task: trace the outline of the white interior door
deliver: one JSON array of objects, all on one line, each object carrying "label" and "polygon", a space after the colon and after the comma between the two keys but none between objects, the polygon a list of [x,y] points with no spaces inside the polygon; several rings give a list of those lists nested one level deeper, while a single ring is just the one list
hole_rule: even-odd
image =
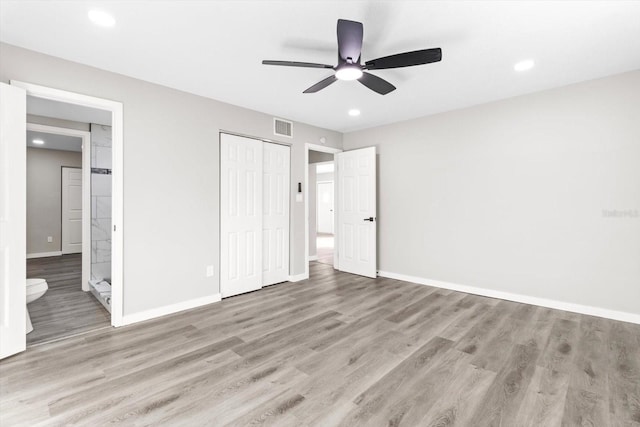
[{"label": "white interior door", "polygon": [[263,141],[226,134],[221,134],[221,185],[220,189],[221,253],[220,278],[222,298],[262,288],[262,245],[263,201],[262,196],[263,152]]},{"label": "white interior door", "polygon": [[290,147],[266,142],[263,147],[263,226],[262,242],[263,272],[262,285],[264,286],[287,281],[289,276],[289,213],[290,199],[289,195],[290,189]]},{"label": "white interior door", "polygon": [[83,209],[82,172],[82,168],[62,167],[62,254],[82,253],[82,213]]},{"label": "white interior door", "polygon": [[319,182],[317,185],[317,233],[323,233],[334,234],[334,182]]},{"label": "white interior door", "polygon": [[377,276],[376,181],[376,153],[375,146],[356,150],[337,153],[338,171],[338,268],[342,271],[374,278]]},{"label": "white interior door", "polygon": [[26,192],[26,91],[0,82],[0,359],[10,356],[26,349]]}]

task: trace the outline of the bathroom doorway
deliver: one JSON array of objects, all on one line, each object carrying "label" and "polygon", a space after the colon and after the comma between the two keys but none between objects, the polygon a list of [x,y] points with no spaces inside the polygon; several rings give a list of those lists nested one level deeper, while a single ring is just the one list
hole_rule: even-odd
[{"label": "bathroom doorway", "polygon": [[[110,243],[106,236],[110,231],[110,225],[101,227],[101,218],[110,216],[111,188],[92,179],[92,173],[98,165],[107,166],[111,163],[110,151],[97,151],[97,142],[106,147],[111,140],[110,116],[87,108],[73,109],[66,104],[27,97],[26,173],[27,283],[27,346],[49,342],[101,328],[110,327],[111,317],[109,310],[91,284],[101,271],[97,271],[97,243]],[[101,245],[101,258],[110,258],[110,248]],[[98,210],[98,198],[101,202]]]}]

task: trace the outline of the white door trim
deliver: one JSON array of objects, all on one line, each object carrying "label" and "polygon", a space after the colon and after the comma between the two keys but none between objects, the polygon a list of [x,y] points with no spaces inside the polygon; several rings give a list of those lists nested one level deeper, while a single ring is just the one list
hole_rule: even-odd
[{"label": "white door trim", "polygon": [[[89,285],[91,262],[91,237],[90,233],[91,229],[90,203],[91,191],[90,180],[91,172],[90,153],[91,147],[90,140],[91,134],[87,131],[37,124],[27,123],[27,130],[60,135],[76,137],[82,138],[82,183],[83,187],[82,194],[83,199],[82,204],[82,235],[83,239],[82,248],[82,291],[89,291]],[[39,254],[32,254],[31,258],[35,258]],[[62,255],[61,251],[56,255]],[[44,257],[49,255],[40,255]],[[27,258],[30,258],[28,253]]]},{"label": "white door trim", "polygon": [[113,227],[112,234],[112,300],[111,325],[118,326],[123,326],[123,308],[124,304],[123,291],[124,284],[123,265],[123,235],[124,230],[123,221],[123,104],[119,102],[33,84],[19,81],[11,80],[10,84],[25,90],[29,96],[62,102],[109,111],[112,113],[112,220]]},{"label": "white door trim", "polygon": [[0,359],[22,352],[26,349],[26,265],[24,257],[26,253],[26,94],[24,90],[0,82],[0,260]]},{"label": "white door trim", "polygon": [[[334,154],[344,151],[341,149],[314,144],[309,143],[305,143],[305,161],[304,166],[305,170],[304,175],[304,200],[305,222],[305,238],[304,259],[305,263],[304,278],[303,280],[309,278],[309,198],[309,151],[316,151]],[[337,171],[334,167],[334,214],[337,208],[337,192],[335,190],[337,179]],[[334,268],[338,268],[337,249],[334,246]],[[334,241],[337,241],[337,228],[334,223]],[[337,217],[338,216],[334,215],[334,222]]]}]

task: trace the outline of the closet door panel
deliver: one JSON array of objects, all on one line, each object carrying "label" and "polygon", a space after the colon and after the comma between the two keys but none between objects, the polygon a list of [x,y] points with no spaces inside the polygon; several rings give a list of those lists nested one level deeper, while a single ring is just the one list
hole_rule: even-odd
[{"label": "closet door panel", "polygon": [[262,288],[262,225],[263,189],[262,185],[263,165],[263,141],[226,134],[221,134],[221,170],[220,201],[221,251],[220,280],[222,298]]},{"label": "closet door panel", "polygon": [[264,286],[287,281],[289,276],[289,244],[290,162],[290,148],[286,146],[264,142],[263,155],[263,213],[262,270]]}]

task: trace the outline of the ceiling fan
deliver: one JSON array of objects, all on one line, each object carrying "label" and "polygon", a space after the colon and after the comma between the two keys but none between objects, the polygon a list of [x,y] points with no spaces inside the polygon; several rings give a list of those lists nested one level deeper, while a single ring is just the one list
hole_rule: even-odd
[{"label": "ceiling fan", "polygon": [[338,57],[338,63],[335,67],[330,65],[314,63],[290,61],[263,60],[261,64],[310,68],[333,69],[335,73],[305,90],[303,93],[315,93],[325,88],[338,80],[357,80],[365,86],[381,95],[385,95],[396,89],[392,84],[381,78],[365,71],[405,67],[426,64],[440,61],[442,57],[442,52],[440,48],[427,49],[408,52],[383,57],[368,61],[361,65],[361,53],[363,37],[363,24],[359,22],[339,19],[337,23]]}]

